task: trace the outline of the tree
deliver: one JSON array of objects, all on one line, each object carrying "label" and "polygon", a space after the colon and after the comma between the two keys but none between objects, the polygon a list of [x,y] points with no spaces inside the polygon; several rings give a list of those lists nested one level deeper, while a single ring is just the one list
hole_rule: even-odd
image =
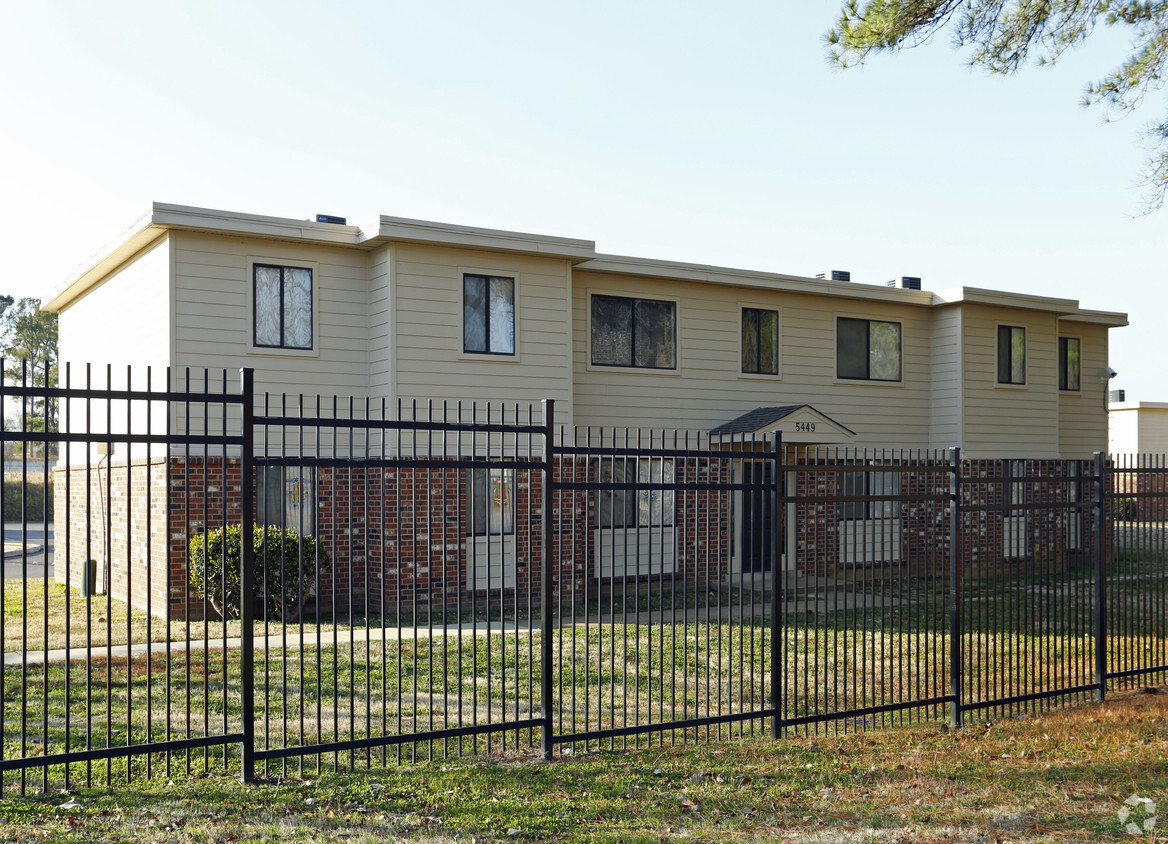
[{"label": "tree", "polygon": [[[12,307],[10,297],[0,297],[0,305],[6,298],[9,303],[0,313],[0,323],[4,325],[3,342],[5,363],[4,376],[9,384],[21,384],[27,373],[28,385],[35,387],[57,386],[57,314],[42,311],[37,298],[22,298]],[[34,430],[43,426],[46,431],[57,431],[57,402],[40,400],[33,401],[29,410],[29,429]]]},{"label": "tree", "polygon": [[[1013,74],[1033,58],[1038,65],[1054,64],[1069,50],[1086,40],[1100,23],[1129,29],[1133,51],[1110,75],[1085,87],[1084,105],[1100,105],[1116,114],[1134,113],[1148,95],[1161,89],[1168,57],[1168,0],[919,0],[846,0],[837,23],[826,35],[830,59],[841,68],[863,63],[871,54],[918,46],[946,28],[952,31],[955,47],[973,47],[970,63],[998,74]],[[1168,191],[1168,113],[1146,128],[1148,159],[1143,176],[1145,212],[1160,208]]]}]

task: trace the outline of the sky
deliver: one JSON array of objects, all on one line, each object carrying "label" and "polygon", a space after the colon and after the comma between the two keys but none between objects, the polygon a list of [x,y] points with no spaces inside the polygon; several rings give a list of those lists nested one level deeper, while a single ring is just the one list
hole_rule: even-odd
[{"label": "sky", "polygon": [[1129,313],[1131,326],[1111,331],[1111,364],[1129,400],[1168,401],[1161,331],[1168,314],[1168,266],[1163,259],[1168,210],[1141,216],[1142,132],[1164,100],[1154,95],[1142,112],[1116,122],[1080,105],[1083,87],[1118,65],[1129,48],[1124,34],[1105,29],[1053,68],[1030,68],[1005,79],[972,68],[946,38],[842,72],[829,64],[823,35],[838,15],[837,3],[741,2],[395,2],[123,2],[0,2],[0,243],[10,263],[0,293],[45,298],[157,201],[303,219],[327,212],[361,225],[380,214],[587,239],[607,253],[806,275],[829,269],[850,270],[854,282],[879,284],[902,275],[921,276],[926,289],[972,286],[1075,299],[1085,308]]}]

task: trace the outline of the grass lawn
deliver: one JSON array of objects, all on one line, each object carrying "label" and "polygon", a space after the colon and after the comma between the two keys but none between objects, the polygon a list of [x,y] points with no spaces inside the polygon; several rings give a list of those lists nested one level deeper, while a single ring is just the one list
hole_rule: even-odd
[{"label": "grass lawn", "polygon": [[[527,755],[443,760],[378,770],[278,779],[245,788],[227,773],[176,776],[98,790],[9,799],[0,802],[0,841],[224,842],[265,839],[273,841],[372,842],[394,838],[412,841],[547,841],[566,842],[755,841],[1038,842],[1129,840],[1116,815],[1133,793],[1168,806],[1168,694],[1136,694],[1028,718],[975,724],[954,733],[933,723],[859,734],[734,742],[572,755],[547,764]],[[1162,840],[1153,833],[1136,840]]]}]

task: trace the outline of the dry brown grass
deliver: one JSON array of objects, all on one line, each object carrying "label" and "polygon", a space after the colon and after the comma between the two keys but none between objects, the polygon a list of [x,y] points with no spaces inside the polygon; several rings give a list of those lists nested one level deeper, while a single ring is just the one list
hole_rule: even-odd
[{"label": "dry brown grass", "polygon": [[493,759],[453,759],[348,773],[293,769],[258,786],[239,787],[229,773],[115,786],[111,792],[97,791],[0,802],[0,840],[100,840],[193,842],[265,839],[334,842],[473,840],[478,841],[643,842],[965,842],[1168,841],[1159,835],[1128,836],[1115,815],[1131,793],[1168,803],[1168,694],[1136,694],[1025,718],[974,724],[955,732],[935,724],[860,734],[753,740],[573,756],[546,765],[525,754]]}]

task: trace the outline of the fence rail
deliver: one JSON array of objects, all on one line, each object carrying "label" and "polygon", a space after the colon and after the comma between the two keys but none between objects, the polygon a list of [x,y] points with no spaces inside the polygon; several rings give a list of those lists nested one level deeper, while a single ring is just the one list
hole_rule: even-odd
[{"label": "fence rail", "polygon": [[256,394],[249,369],[235,388],[228,373],[116,374],[107,368],[102,387],[90,370],[53,388],[0,382],[0,396],[20,405],[21,426],[3,433],[6,535],[5,583],[0,595],[0,773],[5,787],[24,790],[231,768],[244,777],[514,750],[547,755],[731,737],[864,729],[922,720],[963,721],[1046,707],[1160,680],[1168,667],[1168,461],[1150,456],[1070,460],[970,459],[957,450],[855,449],[782,443],[777,437],[559,427],[553,407],[474,402],[410,404]]}]

